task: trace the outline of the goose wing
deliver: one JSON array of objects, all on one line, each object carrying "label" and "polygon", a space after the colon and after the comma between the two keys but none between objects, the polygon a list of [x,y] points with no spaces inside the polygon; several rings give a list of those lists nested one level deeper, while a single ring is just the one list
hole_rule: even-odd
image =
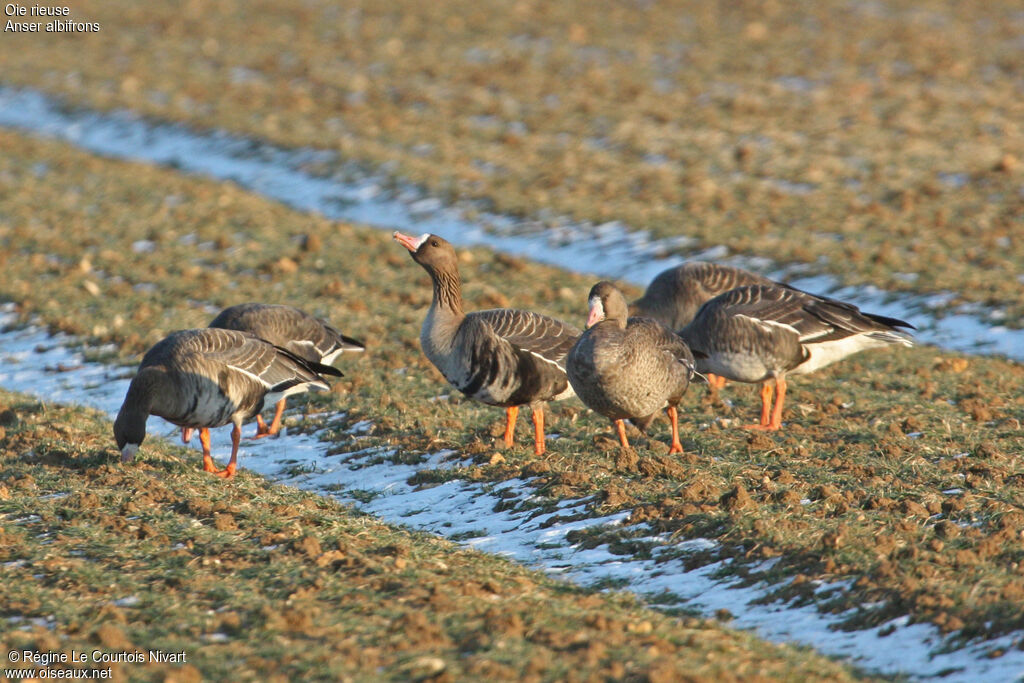
[{"label": "goose wing", "polygon": [[910,324],[894,318],[863,313],[854,305],[826,297],[811,294],[786,286],[748,286],[726,292],[710,302],[729,310],[731,314],[744,317],[763,327],[768,326],[782,327],[795,331],[801,344],[820,344],[861,334],[870,335],[884,341],[909,343],[909,337],[895,327],[913,328]]},{"label": "goose wing", "polygon": [[278,347],[247,332],[207,328],[191,338],[190,349],[194,354],[195,361],[208,377],[222,379],[224,374],[233,383],[255,382],[267,393],[289,393],[290,389],[303,385],[326,391],[329,387],[321,374],[340,376],[340,372],[333,368],[305,360],[285,348]]},{"label": "goose wing", "polygon": [[806,311],[804,307],[812,297],[798,290],[777,286],[754,285],[736,288],[719,295],[705,304],[698,313],[698,318],[704,313],[711,314],[721,312],[740,318],[764,329],[786,329],[796,334],[801,341],[814,338],[832,331],[832,327]]},{"label": "goose wing", "polygon": [[286,347],[293,353],[309,361],[329,363],[343,351],[361,351],[365,348],[362,343],[341,333],[327,322],[291,306],[248,303],[230,307],[224,310],[210,323],[210,327],[237,330],[251,333],[278,346]]},{"label": "goose wing", "polygon": [[564,372],[566,356],[582,332],[573,326],[551,317],[527,311],[508,309],[493,309],[472,313],[468,316],[486,324],[496,335],[513,345],[547,362],[555,364]]}]

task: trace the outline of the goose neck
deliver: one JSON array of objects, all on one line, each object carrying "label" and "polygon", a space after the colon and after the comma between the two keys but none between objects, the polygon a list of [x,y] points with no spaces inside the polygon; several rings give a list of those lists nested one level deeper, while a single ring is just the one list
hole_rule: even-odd
[{"label": "goose neck", "polygon": [[434,271],[432,275],[433,285],[433,308],[440,311],[456,316],[464,315],[460,278],[458,272],[442,271]]}]

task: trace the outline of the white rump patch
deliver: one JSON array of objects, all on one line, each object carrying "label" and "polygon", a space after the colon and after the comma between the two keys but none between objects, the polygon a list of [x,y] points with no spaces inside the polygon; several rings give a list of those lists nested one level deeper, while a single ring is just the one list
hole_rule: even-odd
[{"label": "white rump patch", "polygon": [[789,372],[792,374],[806,374],[822,368],[844,358],[864,350],[886,346],[887,343],[873,338],[867,334],[854,334],[842,339],[819,343],[811,343],[804,346],[810,355],[806,361]]},{"label": "white rump patch", "polygon": [[342,355],[345,349],[340,347],[332,351],[331,351],[325,355],[323,355],[320,362],[325,365],[330,365],[336,360],[338,356]]}]

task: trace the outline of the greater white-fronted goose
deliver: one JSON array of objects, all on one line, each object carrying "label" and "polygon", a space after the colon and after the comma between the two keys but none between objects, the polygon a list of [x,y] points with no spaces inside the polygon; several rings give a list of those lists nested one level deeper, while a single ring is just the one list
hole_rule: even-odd
[{"label": "greater white-fronted goose", "polygon": [[[700,261],[693,261],[662,271],[652,280],[642,296],[629,306],[630,316],[653,318],[674,331],[678,331],[691,322],[701,305],[720,294],[740,286],[777,284],[768,278],[741,268]],[[710,372],[707,377],[708,384],[714,388],[721,388],[725,383],[724,379]]]},{"label": "greater white-fronted goose", "polygon": [[[895,344],[913,346],[913,338],[897,328],[915,329],[909,323],[893,318],[862,312],[855,306],[829,298],[817,296],[783,286],[756,285],[737,288],[720,295],[703,305],[692,322],[679,332],[694,354],[698,371],[709,372],[740,382],[761,383],[762,410],[760,423],[747,427],[768,430],[779,430],[786,388],[786,374],[807,374],[862,350]],[[772,380],[777,395],[772,409]]]},{"label": "greater white-fronted goose", "polygon": [[649,422],[658,411],[664,408],[670,420],[672,433],[669,453],[682,452],[683,448],[679,440],[677,406],[694,374],[694,360],[689,348],[678,335],[657,320],[638,317],[627,317],[628,311],[624,296],[611,282],[603,281],[595,284],[588,295],[589,311],[587,327],[568,354],[566,369],[572,387],[578,396],[588,407],[614,422],[622,447],[629,448],[623,420],[628,419]]},{"label": "greater white-fronted goose", "polygon": [[[287,350],[244,332],[207,328],[174,332],[147,351],[129,388],[114,424],[114,435],[124,463],[130,461],[145,438],[148,415],[157,415],[183,428],[199,430],[203,448],[204,470],[226,478],[235,475],[242,423],[261,411],[265,404],[293,394],[314,390],[326,391],[330,388],[322,375],[342,376],[334,367],[305,360]],[[209,429],[233,422],[231,458],[226,470],[218,470],[211,457]]]},{"label": "greater white-fronted goose", "polygon": [[[330,366],[338,356],[346,352],[359,352],[366,349],[362,342],[344,335],[325,321],[291,306],[256,303],[245,303],[226,308],[209,324],[209,328],[231,329],[250,333],[277,346],[285,348],[303,359]],[[254,438],[273,436],[279,432],[286,400],[282,397],[277,403],[273,419],[268,428],[260,413],[256,415],[258,428]],[[187,441],[188,434],[183,433],[183,440]]]},{"label": "greater white-fronted goose", "polygon": [[461,283],[455,249],[443,238],[430,234],[412,237],[396,231],[393,236],[430,275],[433,283],[433,300],[421,329],[420,342],[425,355],[454,387],[470,398],[506,409],[505,444],[512,446],[519,406],[531,406],[534,428],[535,454],[542,455],[545,450],[544,419],[544,402],[568,398],[574,394],[565,374],[565,356],[580,334],[579,329],[553,318],[524,310],[496,309],[465,313],[461,291]]}]

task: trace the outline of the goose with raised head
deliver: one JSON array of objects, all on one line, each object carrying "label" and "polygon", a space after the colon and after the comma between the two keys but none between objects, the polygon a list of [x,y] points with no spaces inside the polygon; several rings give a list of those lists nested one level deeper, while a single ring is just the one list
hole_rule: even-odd
[{"label": "goose with raised head", "polygon": [[[266,403],[309,390],[327,391],[329,387],[323,375],[341,376],[341,372],[332,367],[309,361],[248,333],[230,330],[207,328],[174,332],[153,346],[144,356],[127,392],[114,424],[114,435],[124,463],[132,459],[146,436],[146,425],[149,415],[156,415],[183,428],[199,429],[203,450],[204,470],[226,478],[235,476],[242,422],[260,412]],[[211,457],[209,429],[224,425],[233,422],[231,459],[226,469],[218,470]]]},{"label": "goose with raised head", "polygon": [[578,329],[554,318],[528,311],[511,309],[495,309],[465,313],[461,290],[461,282],[455,250],[445,239],[431,234],[412,237],[396,231],[393,236],[430,275],[433,286],[433,299],[421,329],[420,341],[423,352],[450,384],[467,396],[483,403],[506,408],[505,444],[512,446],[519,406],[531,406],[534,428],[534,453],[541,456],[545,451],[544,403],[571,397],[573,393],[565,373],[565,356],[580,334]]},{"label": "goose with raised head", "polygon": [[[745,426],[756,429],[775,430],[780,428],[788,374],[807,374],[860,351],[895,344],[913,346],[913,338],[899,328],[914,329],[913,325],[898,319],[862,312],[854,305],[783,286],[755,285],[732,289],[703,304],[692,322],[679,332],[694,354],[698,371],[714,373],[727,379],[749,383],[761,383],[762,412],[759,424]],[[772,407],[773,385],[776,396]]]},{"label": "goose with raised head", "polygon": [[[706,302],[720,294],[740,286],[777,284],[768,278],[741,268],[700,261],[692,261],[662,271],[650,283],[642,296],[629,306],[629,316],[655,319],[674,331],[678,331],[691,322],[699,309]],[[709,386],[720,390],[726,380],[709,372],[707,379]]]},{"label": "goose with raised head", "polygon": [[[225,308],[209,324],[210,328],[227,329],[248,332],[270,343],[284,348],[305,360],[330,366],[342,353],[360,352],[365,350],[364,343],[343,334],[324,320],[291,306],[256,303],[244,303]],[[255,438],[273,436],[279,432],[286,400],[282,398],[277,401],[274,416],[269,427],[260,414],[256,414],[257,428]],[[183,441],[188,441],[187,430],[183,430]]]},{"label": "goose with raised head", "polygon": [[614,422],[622,447],[628,448],[624,419],[648,423],[659,410],[665,409],[671,424],[670,454],[684,451],[679,439],[677,406],[695,374],[694,359],[686,343],[670,329],[655,319],[628,316],[627,302],[621,292],[610,282],[602,281],[593,286],[588,296],[589,310],[587,328],[569,352],[567,360],[567,375],[576,394],[588,407]]}]

